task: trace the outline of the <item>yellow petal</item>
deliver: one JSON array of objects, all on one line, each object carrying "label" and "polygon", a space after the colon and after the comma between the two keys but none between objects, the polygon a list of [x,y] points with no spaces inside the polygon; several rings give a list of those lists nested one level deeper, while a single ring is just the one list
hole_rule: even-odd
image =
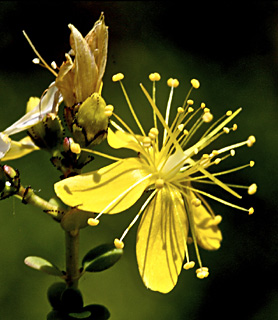
[{"label": "yellow petal", "polygon": [[119,161],[95,171],[65,179],[55,184],[55,191],[58,197],[66,204],[73,207],[77,205],[79,209],[92,212],[117,213],[127,209],[135,203],[140,197],[144,191],[151,182],[149,175],[144,168],[140,159],[138,158],[127,158],[127,159]]},{"label": "yellow petal", "polygon": [[39,148],[34,144],[29,136],[28,136],[18,141],[11,140],[11,143],[10,148],[3,158],[0,160],[5,161],[12,160],[20,158],[34,151],[39,150]]},{"label": "yellow petal", "polygon": [[136,251],[139,270],[140,274],[145,285],[152,290],[166,293],[172,290],[176,283],[183,264],[185,254],[188,229],[188,222],[182,198],[178,190],[170,186],[166,186],[159,190],[154,198],[148,206],[142,218],[138,229],[137,238]]},{"label": "yellow petal", "polygon": [[192,205],[193,214],[195,225],[195,229],[198,245],[207,250],[216,250],[220,247],[222,239],[222,234],[217,225],[217,221],[212,217],[203,205],[197,207]]}]

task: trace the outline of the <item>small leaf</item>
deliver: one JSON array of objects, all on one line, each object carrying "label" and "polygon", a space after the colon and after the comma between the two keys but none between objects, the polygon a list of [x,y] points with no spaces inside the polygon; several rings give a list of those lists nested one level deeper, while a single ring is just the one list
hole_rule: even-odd
[{"label": "small leaf", "polygon": [[92,316],[91,320],[106,320],[110,318],[110,313],[107,308],[102,305],[94,304],[90,304],[92,305],[88,305],[82,310],[87,310],[91,312]]},{"label": "small leaf", "polygon": [[123,253],[123,250],[115,247],[114,244],[103,244],[89,251],[84,257],[82,261],[82,265],[85,271],[92,272],[97,272],[105,270],[113,266],[121,257]]},{"label": "small leaf", "polygon": [[50,275],[57,276],[63,276],[63,273],[54,265],[48,261],[40,257],[32,256],[28,256],[30,257],[25,258],[24,263],[28,266],[36,270],[41,271]]}]

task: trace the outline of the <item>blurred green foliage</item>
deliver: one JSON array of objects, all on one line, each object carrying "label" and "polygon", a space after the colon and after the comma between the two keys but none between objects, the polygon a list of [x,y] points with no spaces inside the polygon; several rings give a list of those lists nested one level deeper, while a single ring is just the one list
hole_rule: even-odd
[{"label": "blurred green foliage", "polygon": [[[236,120],[240,128],[224,142],[244,140],[251,133],[258,138],[253,148],[238,150],[237,156],[224,165],[244,164],[253,159],[256,163],[256,167],[231,175],[229,182],[258,183],[258,193],[251,198],[246,195],[240,205],[254,206],[255,212],[252,217],[212,202],[215,212],[223,215],[221,226],[224,237],[221,249],[217,252],[201,252],[204,263],[211,269],[210,277],[201,281],[195,277],[194,271],[182,272],[177,286],[170,294],[163,295],[149,291],[144,287],[138,273],[135,256],[136,226],[127,236],[124,257],[112,268],[99,274],[89,274],[82,278],[80,285],[86,304],[94,303],[105,305],[111,313],[113,320],[124,319],[142,320],[159,319],[202,319],[206,318],[223,319],[225,314],[235,319],[256,320],[277,318],[277,288],[273,278],[277,264],[277,166],[277,103],[278,99],[277,80],[278,63],[277,20],[277,2],[237,3],[184,5],[179,2],[138,1],[58,2],[0,2],[0,130],[4,129],[24,113],[26,102],[31,95],[39,96],[53,79],[49,72],[31,63],[34,55],[20,31],[25,30],[45,60],[61,63],[65,52],[69,51],[67,23],[73,23],[85,36],[103,10],[110,34],[108,63],[104,81],[103,95],[106,102],[114,105],[118,113],[127,119],[125,101],[118,85],[112,83],[111,76],[117,72],[125,73],[125,85],[139,116],[145,117],[148,105],[139,87],[140,82],[150,89],[148,74],[155,71],[160,72],[162,79],[158,86],[158,104],[163,109],[166,105],[168,89],[165,83],[170,76],[180,79],[180,87],[175,91],[174,102],[177,106],[181,104],[189,87],[189,80],[194,77],[200,80],[202,87],[191,96],[197,102],[205,101],[217,117],[227,110],[243,106],[243,111]],[[29,255],[43,256],[64,268],[64,235],[59,225],[35,208],[21,204],[17,199],[10,199],[0,202],[0,318],[5,320],[18,319],[45,319],[50,309],[45,293],[53,279],[27,268],[23,263],[25,257]],[[59,179],[59,173],[51,164],[47,152],[37,152],[9,163],[20,170],[22,183],[31,186],[43,197],[47,199],[53,195],[53,183]],[[120,235],[140,207],[140,203],[126,212],[110,217],[104,216],[98,228],[86,228],[81,234],[81,257],[93,246],[111,241]],[[107,160],[97,158],[87,170],[107,164]],[[106,149],[105,142],[99,149]]]}]

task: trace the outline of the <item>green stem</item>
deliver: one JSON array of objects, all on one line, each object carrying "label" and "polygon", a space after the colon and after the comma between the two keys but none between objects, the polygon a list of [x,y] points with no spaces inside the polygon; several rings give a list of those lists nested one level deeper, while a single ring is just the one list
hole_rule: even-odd
[{"label": "green stem", "polygon": [[77,288],[78,286],[78,281],[80,277],[79,258],[79,230],[74,230],[76,231],[66,231],[65,233],[66,247],[66,281],[68,286]]}]

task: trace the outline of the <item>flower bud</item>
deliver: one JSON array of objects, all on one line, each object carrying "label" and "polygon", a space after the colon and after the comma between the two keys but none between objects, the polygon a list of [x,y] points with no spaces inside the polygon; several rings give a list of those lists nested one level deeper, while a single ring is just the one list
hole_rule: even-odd
[{"label": "flower bud", "polygon": [[39,148],[44,149],[52,153],[55,150],[59,148],[63,141],[64,129],[58,116],[56,116],[53,114],[47,114],[40,123],[32,127],[28,131],[29,135],[33,141]]},{"label": "flower bud", "polygon": [[78,143],[83,147],[93,146],[99,144],[106,137],[108,124],[108,118],[105,112],[106,103],[102,97],[98,93],[94,93],[82,103],[78,109],[75,115],[75,120],[72,126],[72,130],[74,141]]}]

